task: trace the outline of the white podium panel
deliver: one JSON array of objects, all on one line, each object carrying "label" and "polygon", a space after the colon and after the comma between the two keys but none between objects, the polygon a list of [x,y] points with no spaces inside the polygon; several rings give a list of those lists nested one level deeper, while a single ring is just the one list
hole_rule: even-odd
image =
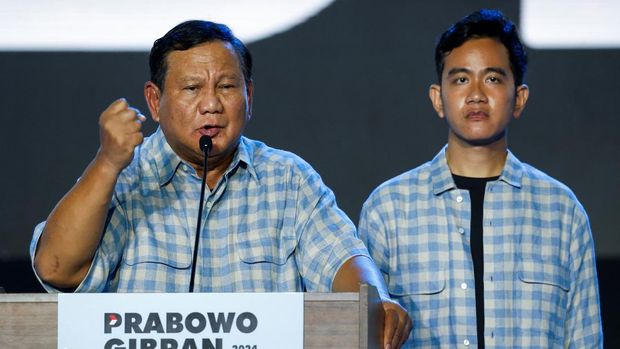
[{"label": "white podium panel", "polygon": [[58,294],[58,349],[102,348],[107,349],[264,349],[303,349],[303,318],[304,302],[303,293],[169,293],[165,294],[145,293],[115,294],[110,293],[88,294]]}]

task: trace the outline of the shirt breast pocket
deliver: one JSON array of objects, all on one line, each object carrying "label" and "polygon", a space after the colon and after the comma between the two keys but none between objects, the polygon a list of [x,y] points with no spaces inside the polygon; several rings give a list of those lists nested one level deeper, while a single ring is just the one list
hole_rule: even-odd
[{"label": "shirt breast pocket", "polygon": [[128,266],[136,268],[141,265],[145,266],[152,265],[147,268],[161,268],[188,269],[191,265],[191,245],[188,237],[183,233],[173,230],[170,225],[150,223],[143,221],[134,222],[134,228],[132,233],[128,236],[127,245],[124,252],[123,263]]},{"label": "shirt breast pocket", "polygon": [[445,289],[446,283],[444,271],[438,268],[431,268],[424,266],[419,268],[411,267],[390,273],[388,284],[388,288],[391,295],[398,297],[420,295],[431,295],[440,293]]},{"label": "shirt breast pocket", "polygon": [[286,235],[274,228],[265,228],[251,231],[238,233],[236,237],[236,243],[238,247],[240,261],[246,264],[258,264],[263,263],[281,266],[286,264],[291,257],[297,245],[297,238],[293,235]]},{"label": "shirt breast pocket", "polygon": [[570,271],[557,260],[545,260],[528,258],[519,260],[517,267],[517,285],[514,292],[513,317],[518,324],[519,331],[535,343],[544,343],[544,347],[555,347],[563,342],[564,326],[567,316],[567,307],[571,285]]},{"label": "shirt breast pocket", "polygon": [[568,269],[563,266],[559,262],[537,260],[533,259],[525,259],[520,261],[518,269],[518,277],[521,282],[533,285],[543,285],[552,286],[562,291],[566,292],[570,292],[570,273]]},{"label": "shirt breast pocket", "polygon": [[391,272],[388,281],[388,288],[391,297],[405,307],[414,321],[412,332],[409,343],[412,347],[418,345],[423,346],[423,343],[416,342],[417,339],[423,342],[427,339],[426,344],[441,336],[439,321],[444,316],[439,314],[449,314],[450,312],[446,286],[447,282],[444,268],[435,268],[429,263],[415,265],[411,264],[401,268],[395,272]]}]

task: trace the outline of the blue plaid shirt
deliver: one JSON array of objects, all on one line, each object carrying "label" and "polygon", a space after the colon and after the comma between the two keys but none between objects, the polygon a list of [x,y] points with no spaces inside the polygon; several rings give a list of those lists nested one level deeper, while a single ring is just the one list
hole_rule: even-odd
[{"label": "blue plaid shirt", "polygon": [[[271,148],[262,143],[242,137],[232,163],[214,189],[206,194],[198,256],[195,286],[199,292],[245,292],[310,291],[329,292],[336,272],[346,260],[357,255],[368,255],[367,250],[357,236],[354,225],[337,206],[333,193],[323,183],[319,175],[304,161],[291,153]],[[88,273],[76,292],[188,292],[201,182],[194,169],[179,158],[168,145],[160,129],[136,149],[134,159],[118,178],[104,233]],[[44,224],[36,227],[30,250],[32,256]],[[49,285],[43,284],[48,291],[58,291]]]},{"label": "blue plaid shirt", "polygon": [[[487,348],[602,348],[602,332],[593,240],[586,213],[571,191],[564,185],[519,160],[509,151],[502,176],[486,185],[483,220],[485,344]],[[363,205],[359,226],[359,233],[382,272],[388,285],[390,295],[408,310],[413,320],[413,329],[406,348],[477,348],[476,311],[473,264],[470,247],[470,203],[469,192],[456,187],[447,163],[444,148],[432,161],[392,179],[378,187]]]}]

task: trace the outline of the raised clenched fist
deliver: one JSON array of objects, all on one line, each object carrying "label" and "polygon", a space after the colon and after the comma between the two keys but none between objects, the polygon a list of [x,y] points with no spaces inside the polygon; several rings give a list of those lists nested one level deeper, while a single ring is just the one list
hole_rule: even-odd
[{"label": "raised clenched fist", "polygon": [[115,101],[107,107],[100,116],[99,120],[100,134],[100,147],[97,156],[100,161],[104,161],[106,165],[111,167],[115,171],[119,173],[132,161],[135,147],[142,143],[144,137],[141,131],[142,123],[147,119],[136,109],[131,107],[123,97]]}]

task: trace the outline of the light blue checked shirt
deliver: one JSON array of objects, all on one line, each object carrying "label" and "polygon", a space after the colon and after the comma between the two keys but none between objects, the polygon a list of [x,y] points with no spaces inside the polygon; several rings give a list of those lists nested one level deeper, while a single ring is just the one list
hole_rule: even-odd
[{"label": "light blue checked shirt", "polygon": [[[571,191],[564,185],[519,160],[509,151],[504,169],[499,179],[488,183],[486,187],[483,218],[485,343],[487,348],[602,348],[602,332],[593,240],[586,213]],[[359,233],[382,272],[388,285],[390,295],[408,310],[413,320],[413,330],[406,348],[477,348],[476,311],[473,264],[470,249],[470,200],[468,191],[457,189],[447,163],[444,148],[432,161],[385,182],[373,192],[363,206],[359,226]]]},{"label": "light blue checked shirt", "polygon": [[[354,225],[337,206],[333,192],[323,184],[319,175],[303,160],[291,153],[271,148],[260,142],[243,137],[231,164],[212,192],[207,189],[195,282],[197,292],[247,292],[310,291],[329,292],[336,272],[350,257],[369,254],[357,236]],[[104,233],[88,273],[76,292],[188,292],[201,182],[194,169],[179,158],[166,142],[163,132],[159,129],[136,150],[134,160],[119,176]],[[32,257],[44,224],[36,227],[30,250]],[[50,292],[59,291],[44,283],[44,287]]]}]

